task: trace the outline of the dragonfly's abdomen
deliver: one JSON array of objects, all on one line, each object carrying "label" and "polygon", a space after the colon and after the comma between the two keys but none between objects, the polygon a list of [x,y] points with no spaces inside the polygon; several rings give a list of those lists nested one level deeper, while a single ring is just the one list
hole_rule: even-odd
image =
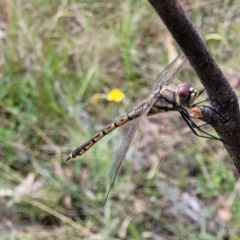
[{"label": "dragonfly's abdomen", "polygon": [[119,127],[135,118],[139,116],[139,115],[142,111],[142,104],[140,107],[133,111],[122,117],[118,120],[110,124],[96,134],[88,141],[83,144],[79,147],[74,150],[69,156],[67,160],[68,160],[77,156],[81,156],[82,155],[88,150],[96,143],[106,135],[114,130]]}]

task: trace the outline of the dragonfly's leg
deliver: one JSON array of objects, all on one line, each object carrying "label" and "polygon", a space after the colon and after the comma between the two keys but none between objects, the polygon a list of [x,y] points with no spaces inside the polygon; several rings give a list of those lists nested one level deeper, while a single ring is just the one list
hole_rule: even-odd
[{"label": "dragonfly's leg", "polygon": [[[182,108],[180,108],[179,111],[182,117],[192,131],[195,135],[200,137],[205,138],[217,140],[220,140],[221,142],[221,139],[214,136],[208,133],[201,129],[201,126],[199,126],[194,122],[189,114],[186,109]],[[197,132],[198,131],[202,133],[206,135],[202,135]],[[208,124],[203,124],[206,125]]]},{"label": "dragonfly's leg", "polygon": [[[207,99],[201,101],[193,104],[189,107],[191,108],[196,107],[199,107],[200,104],[205,102],[209,101],[208,97]],[[202,105],[200,106],[204,106],[204,107],[206,106]]]},{"label": "dragonfly's leg", "polygon": [[199,128],[203,127],[210,124],[207,123],[205,123],[201,125],[197,125],[198,129]]}]

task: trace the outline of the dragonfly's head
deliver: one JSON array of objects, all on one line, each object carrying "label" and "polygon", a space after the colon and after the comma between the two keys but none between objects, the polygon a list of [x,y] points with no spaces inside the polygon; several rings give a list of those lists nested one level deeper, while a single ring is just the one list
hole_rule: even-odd
[{"label": "dragonfly's head", "polygon": [[176,97],[177,105],[180,106],[190,107],[199,96],[205,90],[198,91],[189,83],[182,83],[184,84],[180,84],[178,88],[176,93]]}]

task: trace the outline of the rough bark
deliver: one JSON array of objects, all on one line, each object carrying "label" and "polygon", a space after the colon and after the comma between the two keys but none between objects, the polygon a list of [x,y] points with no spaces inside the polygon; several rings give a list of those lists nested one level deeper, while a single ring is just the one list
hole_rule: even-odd
[{"label": "rough bark", "polygon": [[237,170],[238,174],[240,174],[240,117],[238,100],[234,91],[230,85],[205,44],[191,22],[185,14],[181,6],[177,0],[149,0],[149,1],[155,9],[178,44],[179,45],[198,75],[209,97],[210,103],[209,107],[202,107],[203,120],[210,124],[216,131],[222,140],[225,147],[233,161]]}]

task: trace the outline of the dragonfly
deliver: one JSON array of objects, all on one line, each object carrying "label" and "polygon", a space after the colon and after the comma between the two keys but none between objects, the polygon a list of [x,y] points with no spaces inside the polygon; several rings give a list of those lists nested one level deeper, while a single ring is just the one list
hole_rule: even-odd
[{"label": "dragonfly", "polygon": [[155,89],[148,99],[138,107],[107,126],[94,135],[92,138],[71,152],[67,159],[67,161],[78,156],[82,155],[87,151],[95,144],[105,136],[117,128],[131,121],[132,124],[127,134],[123,138],[119,148],[115,156],[115,159],[110,172],[110,180],[111,178],[110,186],[105,199],[105,204],[107,200],[126,155],[127,152],[135,134],[145,117],[154,115],[158,113],[172,111],[178,111],[184,120],[195,135],[205,138],[215,139],[217,138],[204,131],[194,122],[186,109],[196,106],[194,103],[197,98],[203,93],[204,89],[198,91],[188,82],[180,84],[176,90],[172,90],[168,85],[172,83],[176,76],[181,71],[187,60],[183,54],[179,54],[157,77],[155,81]]}]

